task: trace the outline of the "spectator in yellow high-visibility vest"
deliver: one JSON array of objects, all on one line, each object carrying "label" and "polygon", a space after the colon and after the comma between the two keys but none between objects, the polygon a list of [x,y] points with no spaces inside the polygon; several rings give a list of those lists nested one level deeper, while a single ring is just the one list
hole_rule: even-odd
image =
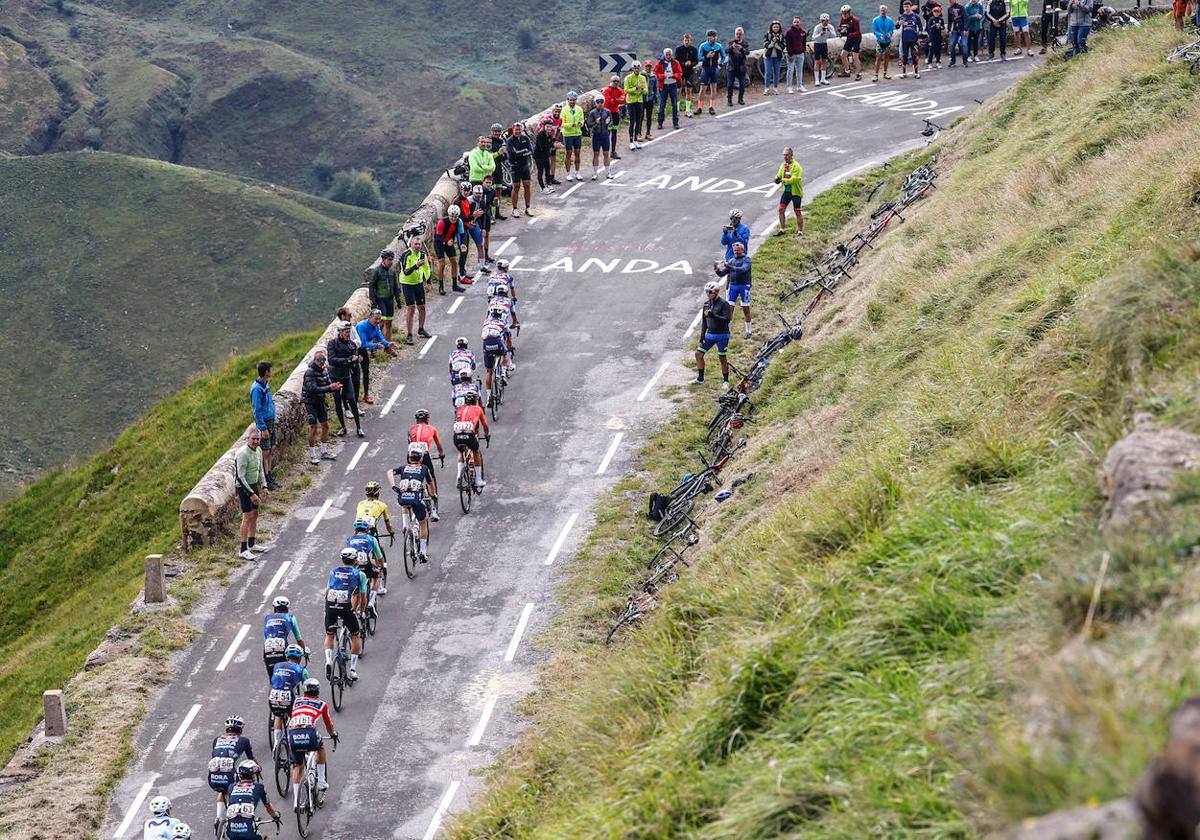
[{"label": "spectator in yellow high-visibility vest", "polygon": [[789,204],[793,207],[797,227],[796,234],[803,234],[803,220],[801,207],[802,199],[802,166],[794,160],[793,148],[789,147],[784,149],[783,156],[783,162],[778,169],[774,182],[783,186],[783,191],[779,201],[778,209],[779,225],[776,235],[783,235],[786,231],[786,211]]},{"label": "spectator in yellow high-visibility vest", "polygon": [[578,94],[574,91],[570,91],[567,95],[567,101],[561,112],[562,124],[561,128],[565,152],[565,158],[564,162],[567,182],[575,179],[582,180],[580,169],[580,159],[582,143],[582,131],[585,120],[585,114],[583,110],[578,104]]}]

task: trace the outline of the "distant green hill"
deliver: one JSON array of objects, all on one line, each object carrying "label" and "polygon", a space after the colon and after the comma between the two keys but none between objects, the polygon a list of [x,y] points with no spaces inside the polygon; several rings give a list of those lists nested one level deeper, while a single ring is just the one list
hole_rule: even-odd
[{"label": "distant green hill", "polygon": [[0,241],[4,242],[0,271],[0,350],[10,371],[0,414],[6,433],[0,452],[0,495],[11,490],[15,480],[109,444],[124,426],[207,366],[328,318],[360,279],[360,269],[402,220],[395,215],[361,210],[249,179],[99,152],[0,159]]}]

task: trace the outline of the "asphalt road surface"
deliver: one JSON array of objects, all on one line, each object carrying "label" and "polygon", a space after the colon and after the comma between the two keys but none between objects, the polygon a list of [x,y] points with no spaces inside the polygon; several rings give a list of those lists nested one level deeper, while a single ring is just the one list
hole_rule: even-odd
[{"label": "asphalt road surface", "polygon": [[[623,143],[614,181],[563,185],[553,197],[535,196],[536,216],[497,224],[491,250],[513,260],[519,295],[518,365],[486,455],[488,488],[469,515],[460,514],[450,469],[440,470],[443,521],[433,526],[429,563],[409,582],[402,574],[398,543],[391,553],[391,590],[380,602],[381,620],[336,722],[342,744],[330,760],[331,796],[312,826],[317,838],[429,838],[481,785],[473,771],[490,765],[523,725],[511,706],[532,688],[540,656],[528,642],[553,611],[557,575],[588,528],[592,503],[629,465],[649,430],[671,410],[660,389],[691,377],[684,366],[711,261],[721,255],[720,230],[731,207],[742,207],[756,244],[771,231],[778,194],[771,183],[784,145],[794,146],[809,196],[902,150],[922,145],[923,116],[944,126],[1033,67],[1029,59],[928,72],[919,80],[838,84],[750,102],[743,109],[682,121],[682,131],[656,131],[657,141],[634,153]],[[457,335],[466,335],[478,352],[484,290],[476,286],[464,295],[433,299],[428,327],[435,336],[372,385],[377,402],[366,414],[367,443],[347,437],[336,462],[322,465],[310,491],[280,531],[272,551],[236,574],[227,590],[192,616],[202,635],[178,660],[177,680],[157,697],[137,738],[137,761],[117,789],[101,836],[139,838],[149,797],[166,794],[201,838],[211,831],[215,800],[205,781],[210,741],[230,713],[243,714],[256,752],[265,755],[266,682],[261,659],[261,618],[273,594],[289,595],[322,682],[322,593],[368,480],[386,481],[385,471],[402,461],[413,412],[426,406],[449,446],[451,417],[446,359]],[[288,801],[283,836],[298,836]],[[759,308],[757,340],[773,327]],[[716,366],[705,390],[717,393]]]}]

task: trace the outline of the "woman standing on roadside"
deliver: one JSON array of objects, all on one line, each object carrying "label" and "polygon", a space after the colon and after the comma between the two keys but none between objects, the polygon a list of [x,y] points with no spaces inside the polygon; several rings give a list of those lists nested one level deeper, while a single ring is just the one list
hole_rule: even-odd
[{"label": "woman standing on roadside", "polygon": [[779,79],[783,58],[786,53],[786,45],[782,25],[779,20],[775,20],[770,23],[768,31],[763,40],[764,56],[764,95],[778,95],[778,89]]}]

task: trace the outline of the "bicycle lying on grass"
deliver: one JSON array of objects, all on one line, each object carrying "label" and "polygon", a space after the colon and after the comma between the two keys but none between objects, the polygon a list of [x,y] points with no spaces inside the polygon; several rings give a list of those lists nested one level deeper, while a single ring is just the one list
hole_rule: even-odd
[{"label": "bicycle lying on grass", "polygon": [[667,497],[667,504],[662,518],[655,526],[652,533],[656,536],[661,536],[670,532],[690,513],[695,504],[695,497],[721,483],[720,473],[734,455],[746,445],[747,441],[744,437],[710,464],[703,453],[697,453],[706,468],[698,473],[686,475]]}]

